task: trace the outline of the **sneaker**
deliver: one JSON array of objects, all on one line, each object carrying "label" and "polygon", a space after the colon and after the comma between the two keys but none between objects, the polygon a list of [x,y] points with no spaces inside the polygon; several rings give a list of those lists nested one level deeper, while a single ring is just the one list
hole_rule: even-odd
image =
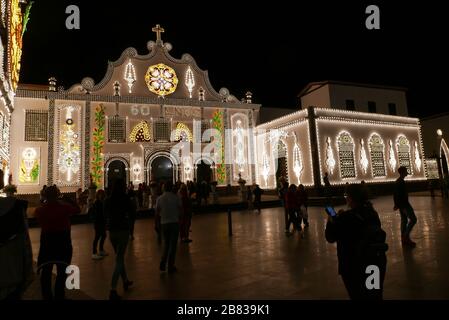
[{"label": "sneaker", "polygon": [[112,290],[110,291],[109,300],[121,300],[121,296],[119,296],[116,290]]},{"label": "sneaker", "polygon": [[109,254],[108,253],[104,251],[100,251],[98,255],[99,255],[103,257],[109,256]]},{"label": "sneaker", "polygon": [[92,259],[95,260],[99,260],[103,259],[103,256],[102,256],[98,254],[92,254]]},{"label": "sneaker", "polygon": [[127,280],[127,281],[123,283],[124,290],[126,291],[133,285],[133,281]]}]

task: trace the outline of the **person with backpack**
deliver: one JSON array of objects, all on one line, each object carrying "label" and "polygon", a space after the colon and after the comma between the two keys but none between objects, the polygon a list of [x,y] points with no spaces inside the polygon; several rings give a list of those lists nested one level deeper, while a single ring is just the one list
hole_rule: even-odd
[{"label": "person with backpack", "polygon": [[[354,184],[347,187],[346,198],[349,210],[340,210],[334,218],[330,216],[326,226],[325,234],[326,240],[330,243],[337,242],[338,271],[341,276],[349,296],[353,300],[382,300],[383,296],[383,284],[385,276],[387,263],[385,252],[389,249],[385,241],[387,236],[382,229],[380,220],[378,214],[368,200],[363,188],[360,184]],[[379,278],[374,281],[374,288],[367,285],[370,274],[368,266],[377,266]]]}]

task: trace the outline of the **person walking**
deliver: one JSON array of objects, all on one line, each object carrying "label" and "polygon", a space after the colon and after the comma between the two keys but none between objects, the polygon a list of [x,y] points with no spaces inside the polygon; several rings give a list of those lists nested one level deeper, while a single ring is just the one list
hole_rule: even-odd
[{"label": "person walking", "polygon": [[114,249],[115,255],[115,265],[111,281],[110,300],[120,300],[121,298],[117,292],[117,287],[120,276],[122,278],[124,291],[127,291],[134,282],[129,280],[126,270],[124,258],[130,235],[130,225],[129,216],[135,208],[135,206],[126,193],[126,185],[123,179],[117,179],[113,184],[110,196],[104,201],[104,210],[106,217],[107,225],[109,232],[110,241]]},{"label": "person walking", "polygon": [[298,224],[300,227],[302,222],[303,222],[305,228],[309,227],[308,216],[308,195],[304,185],[300,184],[298,187],[296,197],[297,195],[297,201],[298,201],[297,205],[298,209]]},{"label": "person walking", "polygon": [[161,220],[161,226],[164,244],[163,252],[160,264],[160,270],[165,272],[168,262],[168,272],[173,273],[177,271],[175,264],[175,260],[179,230],[179,222],[182,210],[182,204],[181,200],[177,195],[173,193],[173,183],[169,181],[163,185],[164,193],[156,200],[156,210]]},{"label": "person walking", "polygon": [[400,176],[396,181],[394,195],[394,211],[399,210],[401,218],[401,239],[403,245],[411,247],[415,247],[416,243],[410,239],[410,234],[417,221],[416,214],[415,216],[414,210],[409,201],[408,193],[405,181],[404,179],[408,174],[407,168],[404,166],[398,167],[398,172]]},{"label": "person walking", "polygon": [[[37,264],[41,274],[41,289],[43,300],[61,300],[65,299],[66,268],[70,265],[72,257],[71,224],[70,216],[80,213],[80,207],[64,203],[58,199],[60,193],[56,186],[49,186],[45,191],[46,202],[35,210],[35,216],[41,228],[40,245]],[[52,270],[54,265],[56,265],[57,273],[54,291],[54,296],[52,290]]]},{"label": "person walking", "polygon": [[[336,217],[328,216],[328,221],[326,227],[325,234],[326,240],[330,243],[337,242],[338,269],[350,298],[354,300],[381,300],[383,297],[383,284],[385,276],[387,263],[385,252],[388,250],[388,246],[385,242],[386,236],[385,232],[381,229],[381,224],[378,214],[369,201],[361,185],[357,184],[348,185],[346,199],[349,209],[339,211]],[[371,275],[366,273],[368,266],[376,266],[379,271],[379,277],[376,286],[368,288],[368,277]]]},{"label": "person walking", "polygon": [[[96,199],[93,205],[91,210],[92,214],[92,218],[94,226],[95,234],[93,245],[92,260],[99,260],[109,255],[104,251],[104,245],[106,238],[106,217],[104,211],[104,206],[105,194],[104,190],[98,190],[96,193]],[[97,251],[99,242],[99,251]]]},{"label": "person walking", "polygon": [[256,185],[253,192],[254,196],[254,206],[257,210],[260,215],[261,212],[261,197],[264,191],[262,190],[258,184],[256,184]]},{"label": "person walking", "polygon": [[189,198],[187,187],[185,184],[182,184],[178,193],[182,203],[182,212],[180,222],[180,238],[183,243],[189,243],[193,241],[189,237],[192,215],[192,209],[190,197]]},{"label": "person walking", "polygon": [[[297,230],[299,232],[301,231],[301,227],[298,223],[298,215],[297,217],[298,209],[297,195],[296,194],[297,190],[296,185],[292,184],[291,184],[288,189],[288,191],[286,194],[286,204],[288,215],[288,221],[286,227],[286,231],[287,235],[291,235],[293,233]],[[290,232],[290,227],[291,223],[293,226],[293,232]]]}]

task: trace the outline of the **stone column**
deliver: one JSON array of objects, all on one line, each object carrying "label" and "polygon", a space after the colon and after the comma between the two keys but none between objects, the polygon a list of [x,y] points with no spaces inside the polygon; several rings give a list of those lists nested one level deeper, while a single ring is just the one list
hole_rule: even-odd
[{"label": "stone column", "polygon": [[317,140],[316,121],[315,109],[312,105],[307,108],[308,112],[308,116],[309,132],[312,155],[313,178],[315,187],[317,190],[321,189],[321,183],[320,166],[318,150],[318,145],[319,141]]},{"label": "stone column", "polygon": [[249,110],[248,113],[248,117],[249,121],[248,122],[249,126],[248,131],[249,155],[250,167],[249,165],[251,172],[251,183],[255,183],[256,181],[256,163],[255,150],[254,137],[255,131],[254,118],[254,114],[253,110]]},{"label": "stone column", "polygon": [[49,114],[48,137],[48,158],[47,181],[47,185],[50,186],[54,184],[53,176],[54,168],[54,137],[56,133],[59,128],[55,128],[55,100],[52,96],[49,101]]},{"label": "stone column", "polygon": [[84,151],[83,149],[84,155],[84,188],[86,189],[89,187],[90,183],[90,128],[91,106],[91,101],[87,100],[85,104],[84,115],[85,120],[84,127]]}]

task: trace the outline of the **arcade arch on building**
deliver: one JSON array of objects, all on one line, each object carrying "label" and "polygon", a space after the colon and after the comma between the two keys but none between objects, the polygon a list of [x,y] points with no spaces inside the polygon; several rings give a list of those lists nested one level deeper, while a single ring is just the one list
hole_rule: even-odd
[{"label": "arcade arch on building", "polygon": [[180,180],[178,160],[170,153],[165,151],[160,151],[156,152],[149,156],[146,162],[146,171],[147,173],[145,178],[147,183],[153,180],[156,181],[165,181],[170,180],[174,183],[178,180]]},{"label": "arcade arch on building", "polygon": [[117,179],[123,179],[127,185],[129,181],[129,167],[130,167],[129,163],[125,158],[119,157],[112,157],[105,162],[104,168],[105,172],[104,183],[106,188],[112,187],[112,182]]},{"label": "arcade arch on building", "polygon": [[215,171],[215,163],[211,158],[207,157],[201,157],[195,161],[194,170],[194,176],[197,182],[199,183],[203,181],[203,180],[209,182],[214,181],[216,180]]}]

